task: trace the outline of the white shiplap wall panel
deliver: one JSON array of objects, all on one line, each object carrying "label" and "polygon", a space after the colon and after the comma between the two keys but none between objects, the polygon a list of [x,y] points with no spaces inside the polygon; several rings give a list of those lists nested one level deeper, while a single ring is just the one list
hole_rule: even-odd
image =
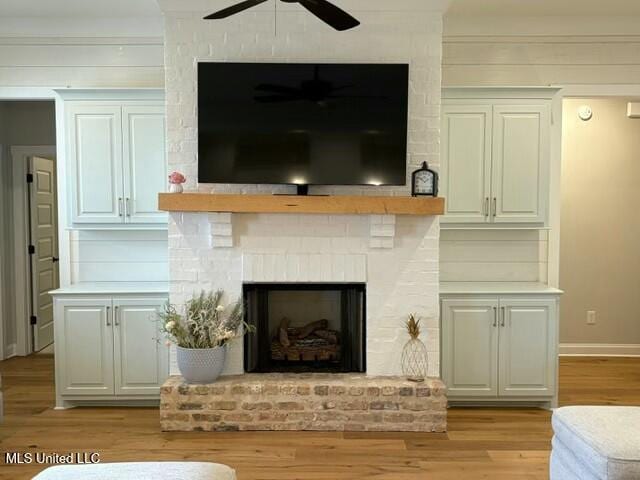
[{"label": "white shiplap wall panel", "polygon": [[540,85],[629,84],[640,83],[640,36],[633,35],[565,36],[523,35],[519,36],[509,35],[500,36],[494,33],[485,35],[445,35],[443,42],[443,86],[488,85],[510,86],[517,85]]},{"label": "white shiplap wall panel", "polygon": [[106,230],[86,231],[72,231],[70,249],[72,282],[131,281],[168,281],[168,244],[166,231],[110,231]]},{"label": "white shiplap wall panel", "polygon": [[483,37],[479,36],[459,37],[447,37],[447,42],[443,47],[447,65],[551,65],[637,65],[640,48],[640,37],[608,38],[606,42],[597,37],[542,37]]},{"label": "white shiplap wall panel", "polygon": [[163,87],[163,67],[37,67],[0,67],[0,86],[13,87],[64,86],[75,88],[83,87],[102,88],[152,88]]},{"label": "white shiplap wall panel", "polygon": [[163,65],[163,50],[156,45],[145,45],[111,44],[101,45],[80,43],[76,44],[8,44],[0,44],[0,66],[5,67],[35,67],[103,67],[107,66],[140,67],[157,67]]},{"label": "white shiplap wall panel", "polygon": [[547,253],[548,249],[547,230],[442,230],[440,242],[440,273],[442,281],[498,281],[547,282]]},{"label": "white shiplap wall panel", "polygon": [[161,38],[109,38],[19,37],[2,37],[0,32],[0,86],[39,86],[102,87],[106,88],[125,87],[162,87],[164,83],[164,63],[163,42]]}]

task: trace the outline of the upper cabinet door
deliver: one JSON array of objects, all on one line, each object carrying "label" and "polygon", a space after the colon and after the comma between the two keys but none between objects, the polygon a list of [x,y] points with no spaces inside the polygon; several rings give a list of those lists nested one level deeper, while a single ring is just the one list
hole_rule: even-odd
[{"label": "upper cabinet door", "polygon": [[557,301],[552,299],[501,299],[500,332],[500,342],[499,349],[500,355],[499,392],[501,396],[552,396],[555,392],[555,382],[557,363],[556,341],[557,335]]},{"label": "upper cabinet door", "polygon": [[489,203],[491,174],[491,135],[492,107],[487,105],[444,105],[443,109],[442,142],[442,194],[446,199],[446,212],[441,221],[445,223],[484,223],[490,221]]},{"label": "upper cabinet door", "polygon": [[157,314],[163,309],[164,299],[136,299],[114,298],[114,346],[115,391],[116,395],[159,395],[161,386],[168,377],[169,373],[169,349],[165,344],[164,336],[160,330],[160,320]]},{"label": "upper cabinet door", "polygon": [[121,110],[119,106],[88,104],[69,105],[66,118],[68,133],[68,153],[72,174],[71,178],[72,222],[79,223],[111,224],[123,222],[123,204],[124,200],[122,174],[122,135]]},{"label": "upper cabinet door", "polygon": [[447,299],[442,301],[442,375],[447,387],[448,397],[496,396],[498,392],[498,325],[497,318],[498,298],[478,298],[476,299]]},{"label": "upper cabinet door", "polygon": [[548,105],[495,105],[494,109],[493,128],[493,151],[492,214],[494,223],[544,223],[546,218],[548,187],[550,144],[550,114]]},{"label": "upper cabinet door", "polygon": [[158,211],[158,193],[166,191],[167,177],[165,138],[165,111],[162,105],[156,106],[124,106],[122,110],[123,114],[124,157],[125,209],[126,223],[167,223],[167,213]]}]

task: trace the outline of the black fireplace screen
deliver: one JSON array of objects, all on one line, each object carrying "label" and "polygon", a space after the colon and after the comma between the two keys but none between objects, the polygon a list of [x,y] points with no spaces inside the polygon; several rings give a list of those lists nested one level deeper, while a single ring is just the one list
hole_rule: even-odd
[{"label": "black fireplace screen", "polygon": [[366,293],[364,284],[248,284],[243,287],[247,323],[255,327],[255,331],[245,336],[245,371],[252,372],[365,372],[365,331]]}]

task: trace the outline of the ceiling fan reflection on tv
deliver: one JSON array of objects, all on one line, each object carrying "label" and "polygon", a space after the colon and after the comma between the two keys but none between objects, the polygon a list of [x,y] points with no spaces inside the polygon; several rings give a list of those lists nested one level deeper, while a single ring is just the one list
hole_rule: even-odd
[{"label": "ceiling fan reflection on tv", "polygon": [[[338,31],[345,31],[357,27],[361,23],[349,14],[326,0],[279,0],[286,3],[297,3],[306,9],[320,19]],[[206,16],[204,19],[223,19],[266,2],[270,0],[246,0],[237,4]]]},{"label": "ceiling fan reflection on tv", "polygon": [[[314,75],[313,79],[301,82],[299,86],[295,87],[275,84],[260,84],[255,87],[255,90],[266,95],[258,95],[253,98],[258,102],[263,103],[273,103],[303,101],[309,101],[324,107],[329,100],[336,99],[379,98],[375,96],[349,95],[348,90],[356,85],[348,84],[336,86],[332,82],[322,79],[320,73],[320,66],[316,65],[314,68]],[[336,93],[347,90],[343,96]]]}]

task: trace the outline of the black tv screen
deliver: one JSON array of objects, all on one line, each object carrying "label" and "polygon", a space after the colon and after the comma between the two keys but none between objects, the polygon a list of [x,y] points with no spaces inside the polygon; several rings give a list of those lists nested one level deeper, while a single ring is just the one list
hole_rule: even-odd
[{"label": "black tv screen", "polygon": [[200,63],[198,67],[199,183],[287,184],[312,185],[406,185],[406,176],[408,97],[408,65],[385,64],[303,64]]}]

